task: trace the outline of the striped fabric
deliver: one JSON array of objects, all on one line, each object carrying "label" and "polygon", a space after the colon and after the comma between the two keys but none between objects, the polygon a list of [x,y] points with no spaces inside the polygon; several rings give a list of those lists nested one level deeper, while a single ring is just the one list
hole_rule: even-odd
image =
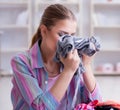
[{"label": "striped fabric", "polygon": [[[32,48],[26,52],[20,53],[13,57],[11,61],[11,65],[13,70],[13,80],[12,78],[13,87],[11,93],[11,98],[14,110],[72,110],[77,104],[82,103],[88,103],[93,100],[98,99],[96,100],[101,100],[101,97],[98,86],[97,84],[96,87],[92,93],[89,93],[85,87],[82,78],[83,80],[82,75],[78,76],[79,74],[74,76],[67,90],[65,95],[61,101],[60,103],[56,100],[47,88],[48,84],[46,83],[48,80],[48,74],[45,70],[38,42],[36,42]],[[75,91],[77,87],[77,94],[75,94]],[[79,85],[77,84],[75,83],[79,83]],[[73,96],[77,95],[76,96],[76,97]]]}]

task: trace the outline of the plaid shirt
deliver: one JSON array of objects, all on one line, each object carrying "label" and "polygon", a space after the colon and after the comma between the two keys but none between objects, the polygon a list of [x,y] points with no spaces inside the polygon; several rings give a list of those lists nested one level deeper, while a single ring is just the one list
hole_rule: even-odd
[{"label": "plaid shirt", "polygon": [[59,104],[59,102],[58,102],[49,90],[47,90],[47,85],[46,81],[48,80],[48,73],[46,72],[44,67],[40,49],[38,43],[39,42],[36,42],[31,49],[25,52],[17,54],[17,55],[12,58],[11,63],[14,75],[13,76],[12,82],[13,84],[13,88],[11,92],[11,98],[13,105],[13,109],[16,110],[72,110],[77,104],[82,103],[88,103],[92,100],[99,99],[97,100],[101,100],[101,96],[97,85],[92,93],[89,93],[86,88],[83,81],[82,75],[78,76],[79,74],[74,76],[70,83],[65,95]]}]

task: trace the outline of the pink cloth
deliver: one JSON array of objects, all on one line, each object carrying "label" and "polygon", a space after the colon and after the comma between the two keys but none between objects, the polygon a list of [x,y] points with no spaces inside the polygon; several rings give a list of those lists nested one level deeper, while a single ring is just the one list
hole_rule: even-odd
[{"label": "pink cloth", "polygon": [[98,100],[95,100],[87,104],[84,103],[78,104],[74,110],[96,110],[94,108],[98,102]]}]

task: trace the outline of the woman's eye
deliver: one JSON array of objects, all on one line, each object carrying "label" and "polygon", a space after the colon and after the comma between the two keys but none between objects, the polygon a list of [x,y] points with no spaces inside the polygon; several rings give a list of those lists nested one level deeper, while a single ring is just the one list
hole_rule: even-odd
[{"label": "woman's eye", "polygon": [[60,37],[64,35],[64,33],[58,33],[58,34]]},{"label": "woman's eye", "polygon": [[77,34],[74,33],[72,34],[71,35],[71,36],[75,36]]}]

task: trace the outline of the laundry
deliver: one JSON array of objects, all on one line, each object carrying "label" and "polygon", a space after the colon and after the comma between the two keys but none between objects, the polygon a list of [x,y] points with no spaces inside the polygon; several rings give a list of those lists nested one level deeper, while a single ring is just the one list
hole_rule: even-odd
[{"label": "laundry", "polygon": [[89,104],[84,103],[78,104],[75,108],[74,110],[120,110],[120,103],[119,103],[115,101],[111,100],[100,102],[98,100],[94,100],[88,103]]},{"label": "laundry", "polygon": [[[78,55],[80,56],[82,62],[82,55],[85,54],[89,56],[92,56],[96,52],[100,50],[100,44],[96,39],[95,37],[86,38],[82,38],[68,35],[65,35],[61,37],[60,38],[58,41],[56,53],[54,59],[56,62],[60,62],[60,55],[65,58],[69,52],[75,49],[79,50],[78,51]],[[80,66],[81,68],[81,73],[84,73],[85,71],[83,66],[81,62]]]},{"label": "laundry", "polygon": [[75,110],[97,110],[95,109],[96,105],[100,102],[98,100],[94,100],[88,103],[89,104],[83,103],[81,103],[77,105],[74,109]]},{"label": "laundry", "polygon": [[94,106],[95,110],[120,110],[120,103],[116,101],[112,100],[108,100],[106,101],[97,103],[95,107]]}]

